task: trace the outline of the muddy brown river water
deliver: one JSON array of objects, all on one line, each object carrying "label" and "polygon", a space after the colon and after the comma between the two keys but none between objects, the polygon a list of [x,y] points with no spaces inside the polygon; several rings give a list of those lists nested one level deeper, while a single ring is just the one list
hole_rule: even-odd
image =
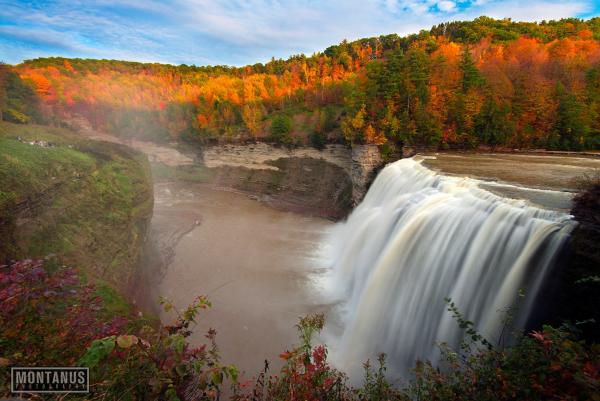
[{"label": "muddy brown river water", "polygon": [[[251,375],[259,371],[267,358],[273,367],[280,365],[278,355],[295,343],[297,338],[294,326],[300,317],[325,308],[321,303],[319,294],[311,283],[320,270],[316,253],[323,242],[323,237],[332,225],[330,221],[272,209],[242,194],[215,190],[206,185],[185,185],[174,183],[164,183],[155,185],[155,209],[150,235],[163,256],[163,265],[154,281],[155,295],[168,298],[180,309],[191,303],[196,295],[207,295],[214,305],[210,310],[203,311],[190,342],[197,344],[203,343],[206,331],[211,327],[217,330],[217,340],[224,363],[234,363]],[[172,314],[161,313],[161,321],[166,322],[173,318]]]}]

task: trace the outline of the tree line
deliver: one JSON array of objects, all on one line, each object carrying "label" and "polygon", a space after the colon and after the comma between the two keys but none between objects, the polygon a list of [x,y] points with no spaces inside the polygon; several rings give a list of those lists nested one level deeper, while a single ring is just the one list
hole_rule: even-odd
[{"label": "tree line", "polygon": [[[40,103],[26,112],[14,106],[2,106],[5,115],[15,119],[15,111],[57,124],[75,115],[84,115],[95,128],[119,135],[159,140],[226,141],[269,139],[288,144],[311,143],[320,146],[327,142],[374,143],[390,150],[402,145],[449,148],[502,147],[562,149],[588,149],[600,146],[600,17],[587,20],[573,19],[527,23],[481,17],[472,21],[448,22],[403,38],[394,34],[339,43],[309,57],[302,54],[243,67],[170,65],[104,60],[45,58],[30,60],[13,67],[2,67],[14,78],[16,73],[24,86],[32,89]],[[5,77],[2,91],[12,86]],[[36,104],[28,95],[21,102]]]}]

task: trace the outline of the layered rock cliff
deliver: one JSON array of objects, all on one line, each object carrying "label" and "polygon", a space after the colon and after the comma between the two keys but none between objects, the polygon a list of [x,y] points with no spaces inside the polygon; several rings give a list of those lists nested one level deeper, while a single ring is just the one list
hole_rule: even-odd
[{"label": "layered rock cliff", "polygon": [[352,148],[341,145],[328,145],[322,150],[304,147],[290,149],[265,143],[243,145],[222,145],[206,147],[202,150],[201,157],[203,164],[214,172],[212,182],[217,186],[223,188],[231,188],[251,193],[274,206],[283,206],[288,209],[336,219],[344,217],[363,197],[374,174],[383,162],[376,146],[357,145]]}]

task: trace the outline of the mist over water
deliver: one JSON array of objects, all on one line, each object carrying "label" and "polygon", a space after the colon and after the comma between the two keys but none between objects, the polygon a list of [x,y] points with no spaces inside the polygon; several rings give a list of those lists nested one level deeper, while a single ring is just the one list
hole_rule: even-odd
[{"label": "mist over water", "polygon": [[[386,352],[392,373],[406,375],[417,359],[429,359],[434,362],[440,357],[436,342],[446,342],[456,350],[464,334],[447,309],[444,298],[450,296],[466,319],[473,321],[480,332],[493,343],[500,342],[504,311],[520,300],[515,315],[516,326],[523,326],[532,312],[532,307],[538,293],[575,224],[566,213],[535,208],[525,201],[504,198],[482,189],[478,180],[439,175],[412,159],[403,159],[388,166],[379,174],[363,201],[344,223],[339,224],[332,232],[324,256],[332,268],[325,285],[330,297],[338,302],[337,315],[326,339],[332,346],[334,361],[352,376],[360,375],[361,363],[369,358],[375,359],[378,353]],[[519,300],[519,289],[525,289],[525,297]]]}]

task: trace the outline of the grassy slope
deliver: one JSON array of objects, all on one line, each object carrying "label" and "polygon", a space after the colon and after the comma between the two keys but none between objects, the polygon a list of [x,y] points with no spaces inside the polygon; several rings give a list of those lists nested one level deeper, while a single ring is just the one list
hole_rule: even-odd
[{"label": "grassy slope", "polygon": [[[133,278],[147,221],[151,214],[153,200],[148,168],[144,156],[123,146],[109,143],[79,140],[71,131],[41,126],[0,123],[0,239],[0,260],[24,258],[42,258],[55,253],[63,262],[80,268],[85,275],[124,291]],[[34,140],[51,141],[55,146],[45,148],[27,143]]]}]

